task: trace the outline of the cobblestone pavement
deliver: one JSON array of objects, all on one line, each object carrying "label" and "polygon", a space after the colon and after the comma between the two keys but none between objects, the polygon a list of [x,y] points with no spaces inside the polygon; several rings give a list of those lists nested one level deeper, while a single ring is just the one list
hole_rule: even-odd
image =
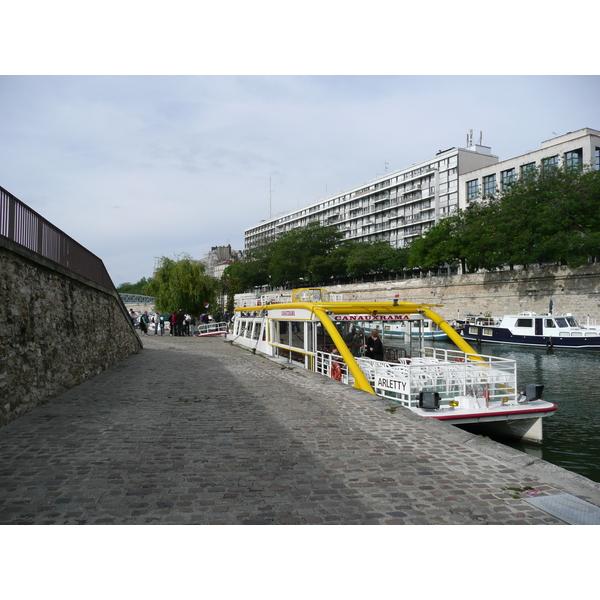
[{"label": "cobblestone pavement", "polygon": [[388,402],[298,368],[287,368],[229,344],[220,338],[144,337],[143,351],[0,429],[0,524],[560,524],[559,520],[525,502],[525,493],[509,489],[530,486],[541,494],[574,493],[591,502],[600,486],[532,457],[442,423],[417,417],[405,409],[387,413]]}]

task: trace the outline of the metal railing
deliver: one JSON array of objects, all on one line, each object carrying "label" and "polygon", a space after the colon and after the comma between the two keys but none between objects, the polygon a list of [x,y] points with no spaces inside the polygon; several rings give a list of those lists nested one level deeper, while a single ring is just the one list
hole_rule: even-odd
[{"label": "metal railing", "polygon": [[101,259],[53,225],[6,190],[0,186],[0,234],[10,240],[45,258],[50,260],[112,291],[115,287]]}]

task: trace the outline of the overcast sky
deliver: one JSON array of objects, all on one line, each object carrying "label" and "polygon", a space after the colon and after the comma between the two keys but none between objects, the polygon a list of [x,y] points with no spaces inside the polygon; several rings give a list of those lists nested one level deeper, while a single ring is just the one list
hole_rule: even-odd
[{"label": "overcast sky", "polygon": [[[0,185],[101,258],[116,285],[151,276],[157,256],[173,257],[185,252],[200,260],[211,247],[230,244],[235,249],[243,249],[243,230],[277,214],[301,207],[368,181],[377,176],[431,158],[441,149],[464,147],[470,130],[502,160],[539,148],[541,141],[585,127],[600,129],[600,78],[596,75],[541,76],[397,75],[113,75],[120,72],[120,54],[104,69],[93,68],[89,71],[108,75],[63,75],[59,73],[86,73],[67,61],[58,68],[35,69],[35,62],[25,62],[23,68],[7,68],[8,62],[0,57],[0,183]],[[486,64],[498,55],[490,41],[488,46],[462,44],[458,54],[472,56]],[[56,50],[66,34],[59,28],[44,28],[40,18],[36,34],[51,36],[57,43],[45,45],[37,59]],[[221,73],[286,72],[268,63],[266,68],[250,69],[226,62]],[[437,73],[445,70],[436,66],[449,62],[461,33],[446,53],[438,51],[428,68]],[[126,73],[170,72],[160,66],[140,67],[127,63]],[[321,73],[319,59],[303,69],[294,64],[296,73]],[[384,73],[389,66],[389,45],[379,45]],[[352,66],[340,59],[338,72],[353,72]],[[28,49],[27,39],[20,38],[19,56]],[[78,57],[78,47],[69,47],[69,61]],[[239,57],[247,51],[242,39],[237,47]],[[185,63],[178,72],[197,72]],[[415,39],[423,42],[423,29],[417,29]],[[326,71],[336,73],[331,62],[325,61]],[[349,53],[356,52],[356,44],[346,44]],[[220,72],[219,66],[199,72]],[[481,65],[473,72],[486,72]]]}]

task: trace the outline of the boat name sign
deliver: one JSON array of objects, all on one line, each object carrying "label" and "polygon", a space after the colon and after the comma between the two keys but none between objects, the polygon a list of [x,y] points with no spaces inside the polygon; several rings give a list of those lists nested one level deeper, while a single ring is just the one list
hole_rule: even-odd
[{"label": "boat name sign", "polygon": [[286,318],[294,320],[294,319],[307,320],[311,319],[311,311],[304,309],[281,309],[277,310],[269,310],[269,317],[277,319],[281,319]]},{"label": "boat name sign", "polygon": [[369,314],[365,315],[337,315],[333,317],[333,321],[386,321],[409,320],[422,320],[425,318],[421,315],[395,314],[390,314],[372,315]]},{"label": "boat name sign", "polygon": [[381,377],[378,376],[376,379],[375,388],[383,389],[389,391],[394,391],[392,392],[400,391],[404,392],[406,389],[407,381],[389,378]]}]

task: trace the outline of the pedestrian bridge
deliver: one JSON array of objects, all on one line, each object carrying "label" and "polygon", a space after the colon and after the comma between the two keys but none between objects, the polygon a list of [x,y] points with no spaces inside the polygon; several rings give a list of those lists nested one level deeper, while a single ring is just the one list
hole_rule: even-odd
[{"label": "pedestrian bridge", "polygon": [[151,304],[155,302],[155,297],[133,294],[119,293],[119,294],[124,304]]}]

